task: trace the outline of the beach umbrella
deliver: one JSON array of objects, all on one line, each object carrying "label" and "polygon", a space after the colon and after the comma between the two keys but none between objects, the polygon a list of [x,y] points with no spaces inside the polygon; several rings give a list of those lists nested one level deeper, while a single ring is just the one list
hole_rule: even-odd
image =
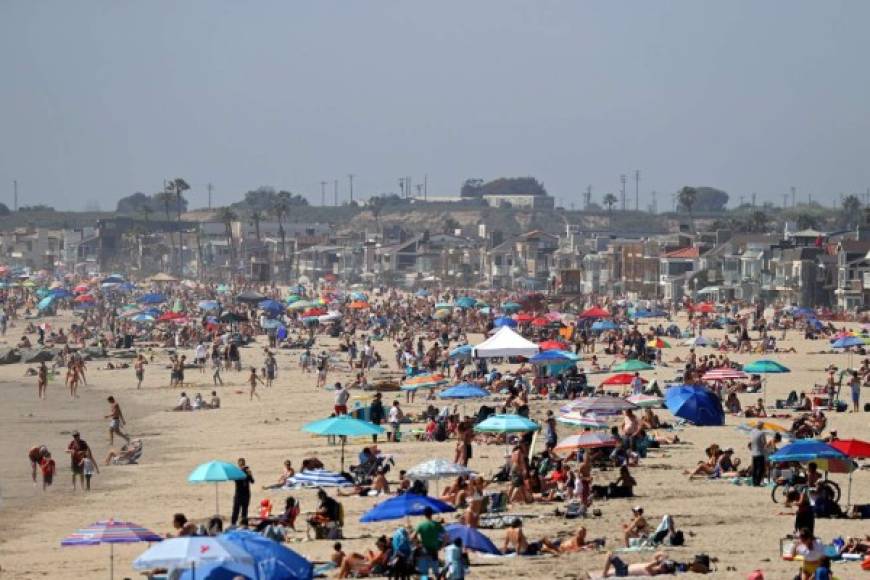
[{"label": "beach umbrella", "polygon": [[662,338],[657,337],[647,342],[647,346],[654,348],[660,349],[667,348],[671,348],[670,344]]},{"label": "beach umbrella", "polygon": [[449,358],[471,358],[473,350],[473,346],[466,344],[457,347],[450,351]]},{"label": "beach umbrella", "polygon": [[137,302],[144,304],[158,304],[166,301],[166,297],[162,294],[158,293],[149,293],[143,295],[138,298]]},{"label": "beach umbrella", "polygon": [[607,318],[611,316],[610,312],[602,308],[596,306],[585,310],[578,317],[582,319]]},{"label": "beach umbrella", "polygon": [[131,317],[130,320],[137,323],[145,323],[154,322],[155,318],[148,314],[140,313]]},{"label": "beach umbrella", "polygon": [[643,394],[638,394],[627,397],[626,400],[636,405],[641,408],[656,408],[661,406],[665,399],[655,396]]},{"label": "beach umbrella", "polygon": [[354,485],[352,481],[342,474],[324,469],[309,469],[297,473],[292,477],[286,480],[285,487],[345,487]]},{"label": "beach umbrella", "polygon": [[449,310],[453,309],[453,305],[449,303],[438,303],[434,306],[436,310]]},{"label": "beach umbrella", "polygon": [[41,311],[51,306],[55,298],[53,294],[41,299],[37,305],[38,310]]},{"label": "beach umbrella", "polygon": [[[820,470],[835,473],[851,473],[857,467],[847,454],[822,441],[813,439],[802,439],[786,445],[769,457],[769,461],[776,463],[785,463],[789,462],[804,463],[815,462]],[[850,498],[851,489],[849,490],[849,502]]]},{"label": "beach umbrella", "polygon": [[51,291],[52,296],[57,299],[63,299],[70,298],[74,296],[74,294],[65,288],[58,288]]},{"label": "beach umbrella", "polygon": [[423,515],[427,508],[431,508],[434,513],[442,513],[455,512],[456,508],[440,500],[428,496],[409,493],[405,493],[377,504],[360,518],[361,523],[368,523],[389,520],[400,519],[406,517]]},{"label": "beach umbrella", "polygon": [[353,301],[347,306],[351,309],[359,310],[366,309],[370,307],[369,303],[365,301]]},{"label": "beach umbrella", "polygon": [[499,414],[491,416],[475,426],[474,429],[476,432],[497,433],[520,433],[524,432],[537,431],[540,427],[537,423],[519,415],[511,414]]},{"label": "beach umbrella", "polygon": [[456,300],[456,305],[459,307],[464,309],[468,308],[472,308],[477,304],[477,300],[471,297],[465,296]]},{"label": "beach umbrella", "polygon": [[[600,385],[609,386],[624,386],[632,384],[634,379],[634,375],[630,373],[620,373],[611,376],[604,380]],[[644,384],[648,382],[646,379],[640,379]]]},{"label": "beach umbrella", "polygon": [[257,306],[259,309],[269,313],[273,313],[276,314],[284,310],[284,305],[278,301],[270,299],[266,299],[259,302]]},{"label": "beach umbrella", "polygon": [[830,446],[851,458],[856,459],[863,459],[870,458],[870,442],[854,439],[839,439],[831,442]]},{"label": "beach umbrella", "polygon": [[692,311],[702,313],[712,313],[716,310],[715,306],[711,303],[701,303],[691,307],[690,308]]},{"label": "beach umbrella", "polygon": [[744,366],[742,370],[747,373],[759,374],[770,373],[786,373],[791,371],[787,367],[775,361],[766,359],[763,359],[754,361]]},{"label": "beach umbrella", "polygon": [[258,292],[249,290],[236,295],[235,300],[238,302],[253,304],[257,304],[266,299],[266,296]]},{"label": "beach umbrella", "polygon": [[444,390],[438,396],[443,399],[472,399],[490,397],[490,392],[472,383],[461,383]]},{"label": "beach umbrella", "polygon": [[518,323],[513,319],[506,316],[496,318],[493,322],[493,326],[497,328],[505,326],[512,327],[516,327]]},{"label": "beach umbrella", "polygon": [[536,328],[540,328],[548,326],[550,322],[547,318],[543,317],[537,317],[532,320],[530,324]]},{"label": "beach umbrella", "polygon": [[416,480],[434,481],[440,479],[472,475],[474,472],[466,467],[443,459],[432,459],[419,464],[408,470],[406,474],[409,479]]},{"label": "beach umbrella", "polygon": [[748,378],[748,376],[745,372],[727,367],[717,368],[709,370],[701,377],[703,381],[715,381],[736,380],[740,380]]},{"label": "beach umbrella", "polygon": [[461,524],[449,524],[445,526],[446,542],[451,543],[458,539],[462,540],[463,548],[470,550],[493,555],[500,555],[501,553],[495,545],[490,539],[477,529]]},{"label": "beach umbrella", "polygon": [[703,347],[710,346],[711,342],[709,339],[703,336],[699,336],[691,338],[684,341],[683,344],[690,347]]},{"label": "beach umbrella", "polygon": [[[851,336],[844,336],[831,343],[832,348],[843,349],[850,349],[855,346],[862,346],[865,344],[864,339],[859,337],[850,335]],[[849,367],[852,368],[852,360],[853,354],[852,350],[849,350]]]},{"label": "beach umbrella", "polygon": [[355,292],[351,292],[350,297],[353,300],[366,301],[369,299],[368,298],[365,293],[357,291],[353,291]]},{"label": "beach umbrella", "polygon": [[74,292],[78,294],[85,293],[89,292],[90,288],[88,285],[84,284],[80,284],[76,286],[75,286],[73,290]]},{"label": "beach umbrella", "polygon": [[570,347],[568,344],[562,341],[558,340],[554,340],[550,339],[539,343],[539,347],[540,347],[542,351],[553,350],[565,350]]},{"label": "beach umbrella", "polygon": [[547,365],[556,365],[577,362],[575,356],[564,351],[558,350],[550,350],[541,352],[529,358],[529,362],[534,365],[538,365],[542,366]]},{"label": "beach umbrella", "polygon": [[535,318],[531,313],[521,312],[513,315],[513,319],[517,322],[521,324],[526,324],[532,322]]},{"label": "beach umbrella", "polygon": [[679,417],[699,426],[719,426],[724,425],[725,418],[720,399],[713,393],[704,387],[681,385],[669,387],[665,393],[665,404],[674,416]]},{"label": "beach umbrella", "polygon": [[158,317],[158,321],[162,322],[177,321],[175,320],[185,319],[186,315],[184,313],[169,311],[163,313]]},{"label": "beach umbrella", "polygon": [[219,514],[219,510],[218,483],[222,482],[246,479],[246,474],[238,467],[230,463],[218,461],[212,461],[199,465],[188,477],[188,483],[215,483],[216,514]]},{"label": "beach umbrella", "polygon": [[287,309],[291,311],[300,311],[308,309],[314,305],[312,302],[305,300],[298,300],[288,305]]},{"label": "beach umbrella", "polygon": [[383,433],[384,429],[378,425],[365,421],[353,418],[349,415],[340,415],[335,417],[331,417],[312,422],[307,424],[302,427],[302,431],[324,436],[339,436],[341,439],[341,470],[344,471],[344,459],[345,437],[355,437],[375,435]]},{"label": "beach umbrella", "polygon": [[203,300],[198,303],[198,309],[205,311],[211,311],[219,309],[221,305],[217,301],[213,300]]},{"label": "beach umbrella", "polygon": [[652,365],[636,359],[630,359],[618,364],[610,370],[622,372],[634,372],[650,370],[654,368]]},{"label": "beach umbrella", "polygon": [[617,415],[628,409],[633,410],[639,408],[636,404],[623,398],[608,396],[602,396],[598,397],[583,397],[575,399],[559,410],[565,412],[593,413],[597,415]]},{"label": "beach umbrella", "polygon": [[[233,529],[219,536],[222,540],[236,545],[253,558],[253,573],[252,580],[309,580],[313,578],[314,570],[313,564],[297,553],[284,545],[252,531],[241,529]],[[226,567],[222,564],[216,563],[203,565],[197,571],[197,576],[201,578],[211,578],[210,573],[228,571],[228,578],[235,578],[237,573],[233,570],[233,566]],[[184,571],[179,575],[178,580],[192,580],[194,575],[189,571]]]},{"label": "beach umbrella", "polygon": [[114,543],[162,542],[163,538],[155,533],[134,523],[110,519],[97,522],[85,528],[80,529],[63,539],[61,543],[62,547],[79,546],[92,546],[102,544],[110,544],[110,579],[114,578]]},{"label": "beach umbrella", "polygon": [[232,572],[251,578],[255,578],[254,559],[249,553],[236,544],[228,541],[221,536],[188,536],[166,539],[150,548],[133,561],[133,569],[140,570],[163,568],[173,570],[181,568],[190,568],[192,578],[197,578],[196,567],[219,565],[230,568]]},{"label": "beach umbrella", "polygon": [[224,323],[233,323],[246,321],[249,319],[245,316],[234,312],[228,311],[229,312],[224,312],[220,315],[219,320]]},{"label": "beach umbrella", "polygon": [[513,302],[506,302],[501,305],[501,308],[504,312],[509,313],[513,312],[517,312],[523,307],[519,303]]},{"label": "beach umbrella", "polygon": [[553,450],[559,452],[573,452],[579,449],[587,449],[611,447],[617,446],[621,443],[619,439],[608,433],[589,432],[570,436],[560,440]]},{"label": "beach umbrella", "polygon": [[95,299],[92,295],[88,294],[84,294],[77,296],[73,301],[80,304],[84,303],[88,303],[96,301],[95,300]]},{"label": "beach umbrella", "polygon": [[423,288],[417,290],[416,295],[417,297],[424,298],[429,296],[430,292],[427,290]]},{"label": "beach umbrella", "polygon": [[318,316],[318,321],[322,323],[326,323],[331,322],[342,319],[342,313],[335,311],[330,311],[325,314]]},{"label": "beach umbrella", "polygon": [[591,329],[598,332],[617,329],[618,325],[610,320],[605,319],[599,320],[592,324]]},{"label": "beach umbrella", "polygon": [[557,421],[574,426],[595,429],[610,429],[610,423],[608,419],[612,419],[615,415],[604,416],[600,416],[592,412],[585,413],[578,411],[573,411],[564,413],[557,417]]}]

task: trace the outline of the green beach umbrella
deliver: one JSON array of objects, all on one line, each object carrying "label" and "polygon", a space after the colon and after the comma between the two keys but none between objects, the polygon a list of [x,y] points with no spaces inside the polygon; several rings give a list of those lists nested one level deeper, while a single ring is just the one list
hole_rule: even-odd
[{"label": "green beach umbrella", "polygon": [[651,370],[655,367],[637,359],[631,359],[614,366],[611,370],[616,371],[624,372],[626,371],[631,372]]}]

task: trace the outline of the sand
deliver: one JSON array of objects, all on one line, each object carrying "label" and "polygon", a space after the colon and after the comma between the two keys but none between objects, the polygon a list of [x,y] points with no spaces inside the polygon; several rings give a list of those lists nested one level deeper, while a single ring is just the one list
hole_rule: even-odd
[{"label": "sand", "polygon": [[[49,384],[48,401],[36,400],[36,377],[23,377],[27,364],[0,366],[0,423],[4,427],[0,452],[2,499],[0,507],[0,578],[108,578],[108,546],[61,548],[61,539],[78,528],[108,517],[133,521],[160,533],[170,532],[172,514],[183,511],[191,519],[207,518],[214,513],[214,487],[188,484],[185,478],[196,465],[209,460],[246,458],[257,480],[251,510],[266,496],[278,505],[286,493],[259,490],[260,485],[275,481],[286,458],[297,464],[313,452],[331,468],[338,468],[339,450],[322,439],[299,432],[303,423],[329,415],[333,394],[314,389],[314,374],[303,374],[298,364],[299,351],[279,351],[279,376],[271,390],[260,387],[261,400],[248,401],[246,373],[225,373],[226,386],[216,388],[224,403],[221,410],[189,413],[169,412],[179,392],[168,387],[167,355],[159,349],[156,363],[148,367],[144,387],[137,391],[133,370],[98,370],[106,361],[89,362],[88,386],[80,388],[81,398],[71,402],[59,375]],[[690,560],[699,552],[719,558],[717,578],[743,578],[754,569],[763,569],[769,578],[790,578],[797,567],[778,558],[779,539],[792,530],[793,516],[778,515],[784,508],[771,502],[769,490],[738,486],[722,481],[688,481],[682,471],[695,465],[711,442],[733,447],[744,463],[749,461],[746,435],[734,427],[745,420],[729,416],[725,428],[688,428],[678,433],[687,443],[653,451],[633,473],[638,481],[637,498],[596,503],[604,515],[577,521],[552,517],[555,505],[533,505],[520,510],[543,516],[526,521],[528,537],[567,535],[581,523],[588,528],[590,537],[606,537],[608,547],[620,546],[621,526],[630,516],[631,505],[642,504],[651,522],[668,513],[686,533],[686,546],[669,551],[676,560]],[[79,429],[101,461],[108,449],[106,395],[116,396],[127,415],[129,433],[145,441],[145,454],[139,466],[104,466],[90,493],[72,491],[66,447],[71,429]],[[472,578],[522,577],[575,578],[599,570],[605,557],[600,553],[583,553],[558,557],[495,559],[473,556]],[[849,355],[807,355],[827,347],[826,341],[805,342],[798,333],[791,333],[779,346],[795,346],[800,353],[776,355],[793,373],[768,377],[768,401],[785,397],[790,390],[807,389],[824,378],[823,369],[832,362],[844,368]],[[347,549],[360,551],[371,548],[377,535],[393,531],[395,523],[363,525],[357,520],[376,500],[369,498],[345,498]],[[394,455],[399,467],[409,467],[432,457],[452,459],[454,443],[404,442],[398,444],[380,443],[383,450]],[[45,494],[31,483],[27,449],[44,442],[59,463],[55,485]],[[831,414],[830,425],[844,437],[869,438],[867,414]],[[815,529],[823,539],[868,533],[867,522],[848,520],[819,520]],[[330,553],[331,541],[305,541],[303,520],[290,546],[312,560],[323,560]],[[488,475],[503,461],[503,447],[476,446],[472,467]],[[130,565],[146,546],[124,545],[115,548],[116,578],[140,576]],[[211,375],[188,370],[186,392],[207,394],[212,390]],[[870,475],[860,470],[854,476],[853,503],[870,503]],[[232,498],[232,483],[219,486],[221,513],[229,514]],[[243,363],[262,363],[261,346],[242,349]],[[540,418],[559,403],[537,401],[532,404],[533,418]],[[316,506],[313,491],[297,491],[304,512]],[[860,575],[856,563],[836,566],[841,579]],[[674,342],[664,358],[685,357],[688,349]],[[664,381],[673,378],[673,367],[643,374]],[[381,341],[376,347],[386,361],[393,361],[391,344]],[[615,479],[616,473],[595,473],[598,485]],[[349,452],[354,458],[364,441],[350,441]],[[501,546],[503,530],[485,531]],[[626,554],[629,563],[645,559],[648,554]],[[419,411],[425,403],[420,397],[407,411]],[[736,360],[747,362],[758,356],[732,355]],[[744,405],[754,402],[756,395],[741,395]],[[347,380],[347,373],[336,373],[329,380]],[[835,476],[846,491],[847,476]],[[561,425],[560,437],[575,432]],[[318,338],[327,345],[335,345],[335,339]],[[354,399],[369,397],[364,393],[354,393]]]}]

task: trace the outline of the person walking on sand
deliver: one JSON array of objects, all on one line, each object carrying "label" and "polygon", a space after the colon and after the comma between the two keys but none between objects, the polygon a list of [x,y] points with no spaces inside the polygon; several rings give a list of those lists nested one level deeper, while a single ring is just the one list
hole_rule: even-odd
[{"label": "person walking on sand", "polygon": [[137,380],[137,390],[141,388],[142,383],[144,379],[145,371],[145,357],[140,353],[137,357],[134,363],[134,367],[135,373]]},{"label": "person walking on sand", "polygon": [[41,462],[41,461],[49,452],[45,444],[31,448],[27,454],[31,464],[32,475],[32,479],[34,486],[37,482],[37,469]]},{"label": "person walking on sand", "polygon": [[51,453],[46,450],[45,454],[40,461],[39,465],[42,475],[42,489],[44,493],[50,485],[51,486],[53,482],[53,478],[56,471],[56,466],[55,461],[51,458]]},{"label": "person walking on sand", "polygon": [[44,361],[40,363],[40,366],[37,372],[38,392],[38,399],[46,399],[46,394],[48,378],[48,369]]},{"label": "person walking on sand", "polygon": [[107,400],[110,406],[110,413],[103,418],[110,419],[109,431],[110,443],[111,447],[114,443],[114,435],[117,434],[130,443],[130,438],[128,435],[121,431],[121,426],[126,426],[126,421],[119,405],[113,396],[109,396]]},{"label": "person walking on sand", "polygon": [[260,396],[256,393],[256,389],[257,383],[264,384],[262,379],[257,375],[256,367],[251,367],[248,381],[250,386],[250,393],[249,400],[252,401],[255,395],[260,401]]},{"label": "person walking on sand", "polygon": [[213,384],[216,385],[220,384],[222,387],[224,383],[221,376],[222,364],[222,358],[219,346],[215,343],[213,346],[211,356],[213,372]]},{"label": "person walking on sand", "polygon": [[72,431],[72,441],[70,442],[66,451],[71,457],[72,480],[74,492],[76,489],[76,477],[78,476],[80,480],[81,488],[85,490],[85,484],[82,461],[84,458],[89,457],[95,466],[96,473],[100,473],[93,458],[92,452],[86,441],[80,437],[79,431]]}]

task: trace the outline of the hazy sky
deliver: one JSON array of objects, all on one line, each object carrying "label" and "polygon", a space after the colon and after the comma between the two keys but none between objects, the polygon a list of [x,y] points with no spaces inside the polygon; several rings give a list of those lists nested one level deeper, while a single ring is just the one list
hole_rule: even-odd
[{"label": "hazy sky", "polygon": [[320,181],[339,178],[342,198],[347,196],[347,173],[355,173],[355,192],[365,195],[398,190],[397,177],[408,175],[418,182],[428,173],[430,195],[456,195],[464,178],[533,175],[566,204],[581,203],[583,189],[591,183],[595,200],[619,188],[619,175],[641,169],[642,206],[657,189],[660,209],[670,206],[670,194],[684,184],[719,186],[736,202],[741,193],[780,203],[789,186],[798,186],[798,199],[870,188],[870,86],[867,41],[870,1],[628,1],[466,0],[446,1],[138,0],[4,0],[0,6],[0,200],[11,204],[13,178],[21,183],[21,203],[47,203],[78,210],[93,200],[112,210],[118,197],[139,191],[153,194],[167,177],[184,176],[193,186],[192,205],[206,205],[205,183],[214,183],[216,204],[234,201],[245,191],[266,184],[305,194],[319,204]]}]

